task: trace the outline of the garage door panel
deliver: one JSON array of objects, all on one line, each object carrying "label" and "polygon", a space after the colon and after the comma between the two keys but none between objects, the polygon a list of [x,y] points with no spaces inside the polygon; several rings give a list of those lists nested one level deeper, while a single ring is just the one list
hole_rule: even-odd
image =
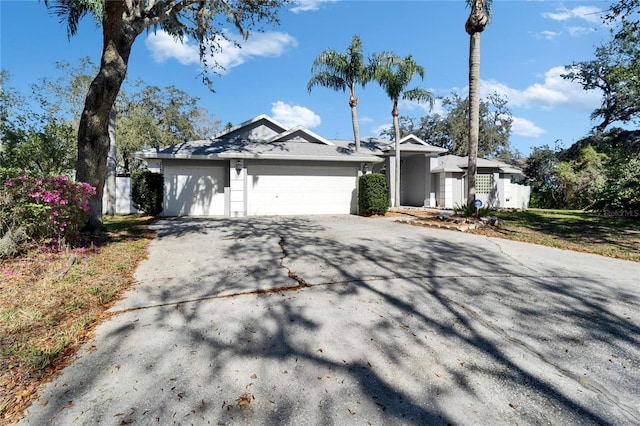
[{"label": "garage door panel", "polygon": [[254,165],[248,167],[248,215],[263,215],[280,214],[284,215],[307,214],[349,214],[354,212],[355,200],[356,167],[326,167]]},{"label": "garage door panel", "polygon": [[195,216],[200,215],[205,216],[224,215],[224,181],[225,171],[223,167],[166,167],[164,172],[165,176],[165,191],[164,216]]}]

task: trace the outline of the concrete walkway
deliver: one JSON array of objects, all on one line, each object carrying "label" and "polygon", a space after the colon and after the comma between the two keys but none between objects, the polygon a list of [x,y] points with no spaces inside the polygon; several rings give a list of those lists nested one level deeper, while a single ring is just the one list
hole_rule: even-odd
[{"label": "concrete walkway", "polygon": [[58,379],[48,384],[22,423],[34,425],[155,424],[321,425],[530,424],[640,424],[640,264],[462,233],[402,225],[392,221],[352,216],[322,216],[316,217],[160,220],[153,225],[159,236],[152,244],[149,256],[136,273],[140,283],[112,308],[119,314],[98,328],[96,337]]}]

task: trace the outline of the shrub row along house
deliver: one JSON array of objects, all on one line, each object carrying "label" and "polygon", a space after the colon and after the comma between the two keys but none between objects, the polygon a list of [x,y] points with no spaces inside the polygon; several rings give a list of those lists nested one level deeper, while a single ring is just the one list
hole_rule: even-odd
[{"label": "shrub row along house", "polygon": [[[263,114],[229,129],[210,140],[191,141],[163,148],[136,152],[134,156],[145,161],[149,169],[164,174],[163,216],[233,216],[331,214],[357,214],[357,178],[368,171],[386,173],[393,189],[395,152],[393,141],[374,139],[362,139],[360,152],[355,152],[353,141],[326,139],[303,127],[289,128]],[[410,134],[401,140],[401,205],[447,208],[465,204],[465,180],[466,158],[443,154],[446,150],[427,143]],[[478,198],[495,207],[527,208],[529,199],[529,187],[513,182],[523,171],[503,163],[480,159],[478,163]]]}]

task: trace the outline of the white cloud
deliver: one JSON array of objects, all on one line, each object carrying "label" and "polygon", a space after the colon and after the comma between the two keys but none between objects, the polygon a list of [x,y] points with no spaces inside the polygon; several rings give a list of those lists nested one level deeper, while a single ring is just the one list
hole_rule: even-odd
[{"label": "white cloud", "polygon": [[602,11],[599,7],[591,6],[579,6],[572,9],[573,15],[577,17],[581,18],[588,22],[593,23],[602,23]]},{"label": "white cloud", "polygon": [[601,94],[598,90],[585,91],[580,84],[565,79],[560,76],[568,71],[563,65],[549,69],[544,75],[544,82],[533,84],[523,90],[514,89],[503,83],[493,80],[481,81],[481,95],[484,97],[495,92],[506,96],[511,107],[538,107],[546,109],[563,106],[575,107],[589,111],[595,109],[600,103]]},{"label": "white cloud", "polygon": [[538,137],[547,132],[545,130],[537,126],[531,121],[521,117],[517,117],[513,116],[512,119],[512,134],[527,137]]},{"label": "white cloud", "polygon": [[336,0],[294,0],[293,3],[297,5],[289,10],[294,13],[304,12],[311,11],[317,11],[323,3],[329,3],[338,1]]},{"label": "white cloud", "polygon": [[[393,128],[393,123],[385,123],[387,124],[382,124],[377,126],[372,129],[373,134],[377,136],[374,137],[381,137],[382,132]],[[388,135],[384,137],[388,139]]]},{"label": "white cloud", "polygon": [[555,13],[551,12],[543,13],[542,16],[548,19],[559,21],[567,21],[575,18],[584,20],[590,23],[601,23],[602,9],[594,6],[578,6],[571,9],[564,7],[558,8]]},{"label": "white cloud", "polygon": [[592,27],[574,26],[572,26],[567,28],[568,33],[573,37],[581,36],[582,35],[587,33],[596,31],[596,29]]},{"label": "white cloud", "polygon": [[172,58],[184,65],[199,63],[198,45],[190,45],[188,39],[183,42],[174,38],[164,31],[158,31],[149,35],[145,41],[145,45],[151,52],[154,61],[159,62],[163,62]]},{"label": "white cloud", "polygon": [[443,116],[445,112],[442,104],[442,100],[440,99],[435,99],[433,107],[429,113],[432,114],[436,114],[442,116]]},{"label": "white cloud", "polygon": [[[405,100],[400,100],[398,107],[402,115],[408,115],[403,113],[403,111],[413,111],[418,110],[425,114],[429,114],[434,112],[432,110],[429,102],[420,102]],[[438,100],[434,100],[434,111],[438,103]],[[441,105],[440,108],[441,111]]]},{"label": "white cloud", "polygon": [[[226,35],[231,39],[237,42],[240,47],[228,40],[219,40],[220,46],[210,63],[216,63],[226,71],[256,57],[276,57],[282,55],[288,48],[297,46],[297,40],[288,34],[280,32],[253,33],[245,42],[238,36]],[[174,58],[183,65],[200,63],[198,46],[185,37],[182,41],[175,39],[164,31],[159,31],[154,34],[150,34],[145,41],[145,45],[151,52],[153,59],[157,62],[163,62]]]},{"label": "white cloud", "polygon": [[282,101],[278,101],[274,103],[273,102],[271,111],[272,117],[276,120],[287,126],[302,126],[309,129],[319,126],[321,123],[321,118],[311,110],[305,107],[294,105],[289,105]]},{"label": "white cloud", "polygon": [[574,16],[567,10],[569,9],[563,9],[563,10],[557,13],[553,13],[549,12],[547,13],[543,13],[542,16],[546,18],[558,21],[563,21],[571,19]]},{"label": "white cloud", "polygon": [[548,40],[552,40],[556,38],[560,33],[554,31],[550,31],[546,30],[536,34],[534,35],[538,38],[540,38]]}]

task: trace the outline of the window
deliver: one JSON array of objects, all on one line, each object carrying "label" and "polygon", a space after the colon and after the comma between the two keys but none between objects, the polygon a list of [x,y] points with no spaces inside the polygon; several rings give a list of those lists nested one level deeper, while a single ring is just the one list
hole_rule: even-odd
[{"label": "window", "polygon": [[476,177],[476,194],[490,194],[493,189],[493,174],[478,174]]}]

